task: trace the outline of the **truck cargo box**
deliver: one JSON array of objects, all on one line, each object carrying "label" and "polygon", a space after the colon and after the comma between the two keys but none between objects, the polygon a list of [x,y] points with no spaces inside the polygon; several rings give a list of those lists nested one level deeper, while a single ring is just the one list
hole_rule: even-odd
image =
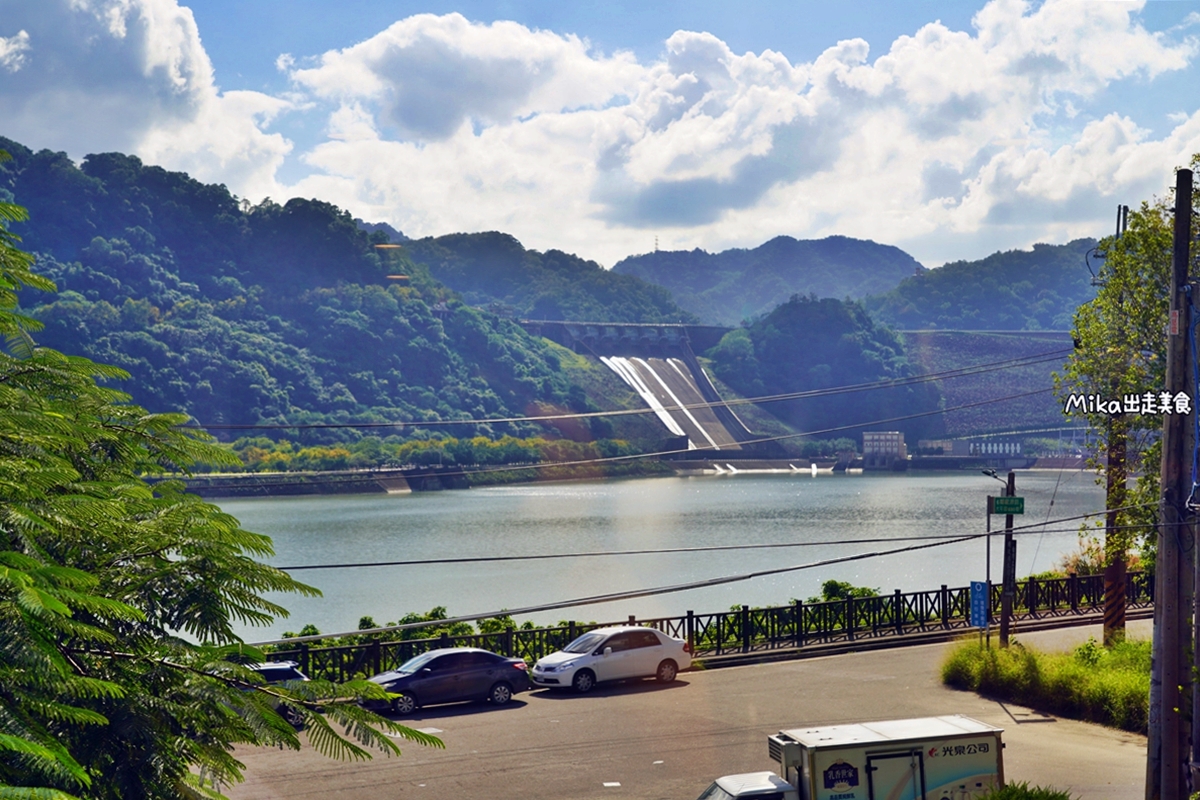
[{"label": "truck cargo box", "polygon": [[800,800],[969,800],[1004,785],[1001,729],[961,715],[803,728],[782,731],[768,737],[769,753],[781,766],[781,775],[799,790]]}]

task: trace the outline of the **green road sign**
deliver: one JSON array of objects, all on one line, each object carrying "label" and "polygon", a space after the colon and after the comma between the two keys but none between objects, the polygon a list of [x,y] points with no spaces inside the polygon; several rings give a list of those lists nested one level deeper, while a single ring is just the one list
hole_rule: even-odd
[{"label": "green road sign", "polygon": [[1024,514],[1024,498],[1012,496],[998,496],[990,498],[992,505],[991,513],[1008,515],[1013,514]]}]

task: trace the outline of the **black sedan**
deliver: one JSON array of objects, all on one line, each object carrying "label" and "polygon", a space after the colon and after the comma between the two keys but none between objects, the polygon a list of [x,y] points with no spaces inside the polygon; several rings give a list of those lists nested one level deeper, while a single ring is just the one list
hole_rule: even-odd
[{"label": "black sedan", "polygon": [[390,706],[382,701],[370,701],[366,706],[376,709],[388,709],[399,714],[407,714],[422,706],[460,701],[487,700],[496,705],[505,705],[514,694],[531,689],[526,664],[522,659],[508,658],[485,650],[473,648],[444,648],[430,651],[410,659],[396,670],[382,673],[369,679],[398,696],[390,702]]}]

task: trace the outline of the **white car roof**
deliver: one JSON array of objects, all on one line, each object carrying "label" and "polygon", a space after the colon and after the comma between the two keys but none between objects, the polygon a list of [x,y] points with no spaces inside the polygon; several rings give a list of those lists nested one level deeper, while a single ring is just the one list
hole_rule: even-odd
[{"label": "white car roof", "polygon": [[626,625],[622,626],[613,626],[593,629],[585,632],[583,635],[593,633],[606,635],[623,632],[634,631],[652,631],[663,635],[672,638],[667,634],[657,629],[646,626],[632,625]]},{"label": "white car roof", "polygon": [[759,772],[724,776],[717,779],[716,783],[724,790],[730,794],[739,797],[753,792],[772,793],[794,788],[772,771]]}]

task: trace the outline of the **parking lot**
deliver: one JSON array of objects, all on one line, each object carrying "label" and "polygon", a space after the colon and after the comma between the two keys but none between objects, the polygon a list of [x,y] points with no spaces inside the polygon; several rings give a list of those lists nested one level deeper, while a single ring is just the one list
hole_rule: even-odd
[{"label": "parking lot", "polygon": [[[766,736],[781,729],[810,725],[961,713],[1004,728],[1006,778],[1068,789],[1085,799],[1143,797],[1146,738],[1069,720],[1055,720],[942,686],[936,673],[947,644],[914,647],[688,673],[671,685],[642,682],[601,686],[588,695],[540,690],[516,696],[506,707],[461,704],[423,709],[404,720],[412,727],[436,733],[447,746],[438,751],[402,741],[403,756],[363,762],[334,762],[307,748],[301,752],[243,748],[236,754],[247,766],[247,782],[227,791],[235,800],[263,800],[329,797],[374,800],[393,797],[545,800],[569,798],[633,798],[691,800],[717,775],[774,768],[767,754]],[[1068,645],[1099,634],[1097,627],[1032,633],[1023,638],[1036,646]],[[1148,623],[1132,623],[1131,632],[1148,636]]]}]

